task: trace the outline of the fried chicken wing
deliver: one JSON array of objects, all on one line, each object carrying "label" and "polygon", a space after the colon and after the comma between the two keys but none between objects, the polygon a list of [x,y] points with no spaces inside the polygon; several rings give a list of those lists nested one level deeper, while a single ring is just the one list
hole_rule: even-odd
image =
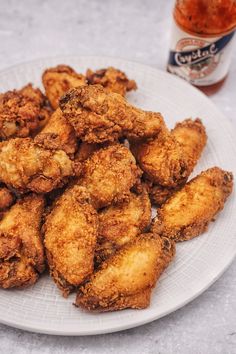
[{"label": "fried chicken wing", "polygon": [[45,241],[46,251],[51,275],[57,285],[62,291],[65,297],[76,287],[86,280],[93,271],[93,266],[94,252],[97,238],[98,220],[96,212],[90,203],[89,194],[85,188],[80,186],[75,186],[66,190],[56,202],[51,212],[47,217],[44,225]]},{"label": "fried chicken wing", "polygon": [[32,135],[40,126],[41,122],[47,118],[45,98],[39,89],[33,88],[31,83],[20,90],[9,91],[3,94],[0,94],[0,140],[8,139],[14,137],[26,137]]},{"label": "fried chicken wing", "polygon": [[182,122],[176,124],[175,128],[170,132],[167,131],[159,137],[141,144],[133,144],[131,148],[145,174],[144,180],[147,186],[151,200],[155,204],[159,206],[165,202],[174,192],[182,187],[193,170],[194,167],[199,159],[206,144],[207,138],[204,126],[199,118],[195,120],[187,119]]},{"label": "fried chicken wing", "polygon": [[21,287],[25,287],[33,284],[37,281],[39,274],[43,272],[45,266],[44,259],[44,254],[40,231],[42,217],[44,209],[44,200],[42,196],[31,194],[18,201],[5,213],[3,218],[0,222],[0,287],[4,288]]},{"label": "fried chicken wing", "polygon": [[74,175],[73,167],[73,163],[63,150],[52,151],[44,149],[35,144],[33,140],[29,138],[16,138],[8,141],[0,142],[0,181],[11,187],[15,188],[20,193],[29,191],[33,191],[37,193],[46,193],[66,182],[69,176]]},{"label": "fried chicken wing", "polygon": [[191,157],[190,162],[192,162],[192,166],[189,166],[190,174],[200,157],[205,146],[207,141],[207,137],[205,128],[202,122],[199,118],[194,119],[196,120],[188,119],[181,122],[177,123],[175,127],[171,132],[171,133],[179,143],[183,150],[185,155]]},{"label": "fried chicken wing", "polygon": [[131,192],[128,200],[122,203],[116,205],[112,205],[104,209],[99,212],[99,220],[98,243],[96,249],[96,262],[99,263],[111,255],[115,253],[115,251],[125,244],[131,241],[138,235],[145,231],[148,226],[149,226],[151,218],[151,204],[146,190],[144,187],[141,194],[136,194]]},{"label": "fried chicken wing", "polygon": [[0,212],[8,208],[13,204],[14,200],[15,199],[13,194],[8,188],[3,185],[0,184]]},{"label": "fried chicken wing", "polygon": [[19,91],[23,96],[30,99],[40,106],[40,108],[38,120],[39,120],[38,125],[36,132],[44,127],[49,119],[52,113],[52,109],[45,95],[43,95],[43,94],[39,88],[34,88],[31,83],[25,86],[21,89]]},{"label": "fried chicken wing", "polygon": [[152,231],[164,236],[168,236],[176,241],[182,241],[191,239],[202,233],[207,229],[208,225],[214,218],[219,211],[223,209],[225,202],[232,190],[233,184],[233,175],[229,172],[224,171],[217,167],[213,167],[203,172],[189,182],[179,191],[174,194],[161,208],[157,210],[157,215],[152,226]]},{"label": "fried chicken wing", "polygon": [[[175,250],[174,242],[166,238],[161,238],[157,235],[149,233],[150,234],[143,234],[138,236],[131,242],[122,247],[114,256],[110,257],[107,261],[103,262],[99,270],[93,274],[89,282],[80,288],[76,300],[76,305],[89,310],[105,311],[120,310],[128,307],[133,308],[143,308],[149,306],[149,292],[155,285],[162,272],[168,265],[174,256]],[[140,300],[145,296],[145,300]]]},{"label": "fried chicken wing", "polygon": [[72,68],[66,65],[58,65],[58,66],[45,70],[42,76],[42,79],[46,94],[48,98],[53,109],[57,109],[59,100],[62,95],[66,93],[69,89],[80,86],[86,84],[86,79],[84,75],[76,73]]},{"label": "fried chicken wing", "polygon": [[131,144],[131,150],[136,158],[141,168],[150,180],[159,185],[171,188],[176,186],[186,180],[189,174],[189,165],[192,165],[191,158],[185,155],[178,141],[167,131],[164,131],[155,138],[142,143]]},{"label": "fried chicken wing", "polygon": [[117,141],[119,137],[125,136],[130,139],[137,139],[146,138],[158,135],[165,125],[161,113],[147,112],[137,108],[128,103],[121,95],[114,93],[109,93],[100,85],[89,85],[87,86],[79,87],[71,90],[60,99],[60,107],[65,117],[75,129],[77,135],[80,139],[89,143],[100,143],[110,141],[110,142]]},{"label": "fried chicken wing", "polygon": [[48,149],[57,150],[64,150],[68,154],[72,154],[72,155],[76,152],[77,148],[77,139],[73,128],[67,121],[64,117],[59,107],[51,116],[47,124],[35,138],[36,144],[40,145]]},{"label": "fried chicken wing", "polygon": [[80,179],[78,180],[78,184],[85,186],[90,193],[93,206],[97,209],[110,205],[112,203],[120,202],[128,199],[130,193],[130,189],[134,186],[141,174],[140,170],[137,166],[134,157],[126,147],[122,145],[116,144],[99,150],[93,153],[92,156],[85,161]]},{"label": "fried chicken wing", "polygon": [[95,71],[88,69],[86,73],[86,77],[89,84],[99,84],[103,86],[107,92],[112,92],[117,93],[123,96],[125,96],[126,92],[133,90],[136,90],[137,88],[136,82],[133,80],[129,80],[125,73],[119,70],[112,67],[108,67],[108,68]]}]

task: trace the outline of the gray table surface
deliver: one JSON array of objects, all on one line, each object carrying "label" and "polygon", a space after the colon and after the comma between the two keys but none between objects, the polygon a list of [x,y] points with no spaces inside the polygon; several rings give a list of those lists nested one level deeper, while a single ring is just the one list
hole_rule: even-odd
[{"label": "gray table surface", "polygon": [[[119,57],[137,61],[165,70],[169,42],[171,18],[171,10],[174,3],[170,0],[87,0],[70,1],[60,0],[36,0],[32,1],[22,0],[0,0],[0,69],[25,61],[38,58],[59,55],[99,55]],[[0,325],[0,353],[71,353],[103,353],[130,353],[193,354],[213,354],[217,353],[228,354],[236,353],[236,260],[220,279],[203,294],[195,300],[181,309],[158,321],[133,329],[117,333],[90,337],[58,337],[30,333]],[[230,74],[224,87],[211,98],[236,127],[236,46],[235,44]]]}]

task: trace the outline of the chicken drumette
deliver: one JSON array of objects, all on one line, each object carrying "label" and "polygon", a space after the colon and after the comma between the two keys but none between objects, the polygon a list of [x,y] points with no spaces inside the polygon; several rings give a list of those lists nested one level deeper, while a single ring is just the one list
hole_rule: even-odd
[{"label": "chicken drumette", "polygon": [[44,149],[39,146],[30,138],[14,138],[0,143],[0,181],[13,188],[21,193],[31,191],[38,193],[46,193],[60,186],[69,179],[68,178],[74,174],[73,163],[69,158],[64,151],[60,150],[54,151]]},{"label": "chicken drumette", "polygon": [[121,95],[114,93],[109,93],[100,85],[89,85],[76,88],[71,90],[60,99],[60,107],[65,117],[74,128],[78,138],[89,143],[100,143],[109,141],[111,142],[116,141],[121,137],[126,137],[132,140],[138,140],[158,135],[165,127],[164,121],[160,113],[147,112],[137,108],[128,103]]}]

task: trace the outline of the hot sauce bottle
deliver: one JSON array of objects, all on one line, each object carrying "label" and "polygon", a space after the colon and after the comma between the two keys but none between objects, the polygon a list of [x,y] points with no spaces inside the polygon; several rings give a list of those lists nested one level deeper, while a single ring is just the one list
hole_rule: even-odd
[{"label": "hot sauce bottle", "polygon": [[177,0],[175,4],[173,15],[174,19],[171,42],[171,48],[168,63],[167,70],[183,78],[199,88],[207,94],[211,94],[219,90],[226,78],[229,70],[230,60],[232,48],[236,25],[236,0]]}]

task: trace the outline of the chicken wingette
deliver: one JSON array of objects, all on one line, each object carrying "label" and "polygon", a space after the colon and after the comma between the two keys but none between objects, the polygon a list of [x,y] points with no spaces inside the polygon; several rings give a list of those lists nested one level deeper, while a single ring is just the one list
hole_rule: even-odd
[{"label": "chicken wingette", "polygon": [[157,233],[163,236],[167,236],[176,241],[185,241],[197,236],[204,232],[207,228],[209,223],[224,206],[226,200],[232,191],[233,183],[233,177],[232,173],[223,170],[217,167],[213,167],[203,172],[189,182],[181,189],[172,195],[165,204],[163,204],[161,208],[157,209],[157,215],[153,222],[152,231]]},{"label": "chicken wingette", "polygon": [[150,293],[163,271],[168,265],[173,258],[175,251],[175,247],[173,242],[166,238],[162,238],[155,234],[150,233],[137,236],[133,241],[125,245],[115,254],[102,263],[101,267],[95,272],[87,283],[79,289],[76,300],[76,305],[89,310],[104,311],[119,310],[127,308],[144,308],[148,306],[150,301]]},{"label": "chicken wingette", "polygon": [[98,221],[97,214],[90,202],[90,197],[85,187],[75,185],[66,190],[56,201],[47,217],[43,229],[47,257],[51,275],[59,288],[65,297],[75,288],[79,286],[84,281],[92,274],[94,265],[93,261],[96,242],[97,241]]}]

